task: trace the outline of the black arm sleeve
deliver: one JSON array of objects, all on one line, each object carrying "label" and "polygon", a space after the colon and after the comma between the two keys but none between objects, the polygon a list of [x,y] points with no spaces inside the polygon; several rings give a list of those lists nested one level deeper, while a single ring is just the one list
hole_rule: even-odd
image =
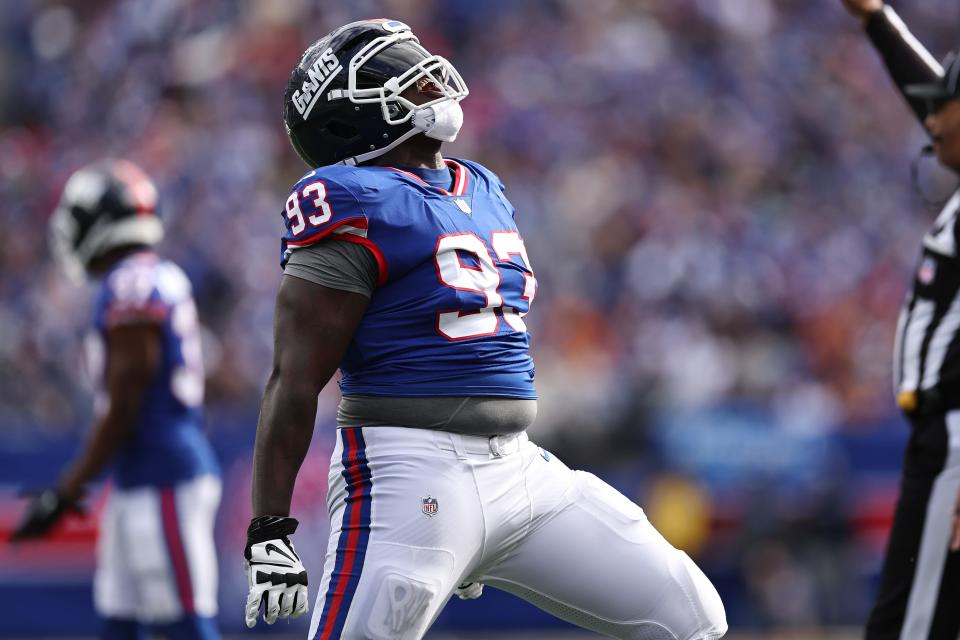
[{"label": "black arm sleeve", "polygon": [[943,74],[942,68],[925,47],[916,39],[893,9],[887,5],[881,10],[871,15],[866,24],[866,32],[871,41],[880,54],[893,80],[922,124],[928,113],[927,103],[923,100],[910,97],[904,93],[904,87],[911,84],[936,82]]}]

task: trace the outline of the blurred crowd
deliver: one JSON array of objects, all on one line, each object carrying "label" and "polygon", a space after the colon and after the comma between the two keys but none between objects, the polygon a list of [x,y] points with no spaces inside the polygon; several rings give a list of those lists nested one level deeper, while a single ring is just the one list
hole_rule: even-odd
[{"label": "blurred crowd", "polygon": [[[279,276],[277,243],[283,194],[304,170],[284,137],[279,105],[289,71],[307,44],[340,23],[366,15],[394,15],[411,22],[428,48],[452,59],[470,83],[466,131],[451,151],[484,162],[503,175],[542,282],[532,323],[543,403],[540,430],[597,430],[633,412],[638,399],[668,406],[703,406],[733,398],[770,405],[803,395],[836,425],[889,409],[889,358],[893,320],[928,212],[911,190],[906,168],[921,136],[840,2],[590,2],[426,2],[284,3],[164,1],[6,4],[3,14],[1,179],[4,231],[1,238],[0,411],[12,422],[35,427],[72,425],[79,406],[75,372],[62,358],[72,350],[81,300],[51,267],[43,228],[67,174],[102,155],[124,155],[143,165],[160,185],[170,235],[164,252],[183,264],[195,284],[206,328],[211,403],[249,409],[259,394],[270,349],[272,292]],[[936,53],[951,45],[944,16],[948,2],[931,2],[903,12]]]},{"label": "blurred crowd", "polygon": [[[286,140],[280,104],[289,73],[305,46],[342,23],[368,17],[394,17],[410,24],[428,49],[451,59],[469,85],[464,132],[447,154],[479,160],[503,177],[541,286],[530,317],[541,402],[535,437],[596,464],[612,453],[641,456],[651,414],[731,405],[760,407],[774,416],[802,416],[800,428],[812,432],[854,431],[893,415],[890,368],[894,325],[924,231],[934,214],[912,187],[908,169],[924,138],[857,24],[836,0],[483,0],[353,0],[340,2],[227,0],[127,0],[74,3],[14,0],[0,10],[0,418],[5,445],[44,433],[75,432],[89,413],[89,398],[79,376],[87,293],[72,287],[56,269],[46,249],[46,223],[69,173],[102,156],[124,156],[138,163],[158,182],[169,235],[162,252],[182,265],[193,282],[203,320],[210,410],[253,420],[269,364],[283,202],[288,189],[306,170]],[[781,579],[784,548],[766,546],[745,557],[751,587],[796,607],[817,594],[807,573]],[[901,15],[938,58],[956,44],[956,0],[928,0],[899,6]],[[929,162],[920,162],[920,187],[933,199],[946,195],[951,183]],[[321,411],[331,416],[337,390],[325,391]],[[770,428],[790,428],[799,421],[783,418]]]}]

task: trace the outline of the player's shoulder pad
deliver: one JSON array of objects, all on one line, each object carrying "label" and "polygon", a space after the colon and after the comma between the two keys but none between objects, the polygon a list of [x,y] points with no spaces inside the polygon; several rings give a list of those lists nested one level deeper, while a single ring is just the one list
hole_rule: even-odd
[{"label": "player's shoulder pad", "polygon": [[506,196],[504,186],[498,175],[488,169],[479,163],[473,161],[454,158],[454,160],[467,167],[470,172],[476,176],[478,183],[482,183],[486,190],[502,203],[509,211],[511,216],[515,216],[516,209]]},{"label": "player's shoulder pad", "polygon": [[121,261],[106,275],[101,293],[101,318],[106,327],[135,323],[151,323],[164,321],[177,303],[192,298],[191,284],[181,269],[173,263],[151,254],[136,254]]},{"label": "player's shoulder pad", "polygon": [[284,238],[286,245],[293,247],[308,246],[332,235],[351,233],[364,235],[367,228],[367,214],[361,201],[368,200],[372,187],[364,178],[361,168],[338,165],[330,165],[310,171],[298,180],[289,193],[284,205],[283,215],[286,231]]},{"label": "player's shoulder pad", "polygon": [[501,193],[505,192],[505,187],[498,175],[493,172],[482,165],[474,161],[457,158],[450,158],[465,166],[480,180],[485,182],[492,191],[497,191]]}]

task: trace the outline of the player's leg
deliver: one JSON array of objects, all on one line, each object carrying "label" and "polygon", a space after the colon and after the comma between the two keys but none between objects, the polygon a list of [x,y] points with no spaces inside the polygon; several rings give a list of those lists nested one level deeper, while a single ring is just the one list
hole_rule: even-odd
[{"label": "player's leg", "polygon": [[203,476],[172,487],[158,488],[146,487],[127,491],[128,502],[122,529],[126,545],[136,551],[130,555],[130,569],[136,584],[137,604],[137,619],[174,640],[213,639],[218,637],[214,620],[216,613],[216,569],[215,550],[212,537],[214,519],[220,496],[219,479]]},{"label": "player's leg", "polygon": [[122,492],[114,491],[109,497],[99,525],[96,556],[96,570],[94,576],[94,602],[96,611],[103,620],[99,637],[103,640],[139,640],[146,637],[146,628],[136,620],[137,607],[136,586],[127,564],[128,551],[120,534],[120,524],[122,520],[123,500]]},{"label": "player's leg", "polygon": [[[177,579],[182,602],[187,589],[192,596],[192,607],[183,606],[184,613],[179,619],[156,626],[167,639],[174,640],[216,640],[219,636],[216,622],[218,573],[214,535],[214,524],[222,492],[220,479],[210,474],[189,480],[161,493],[161,509],[167,546]],[[189,579],[189,587],[182,583]],[[178,538],[181,549],[176,548]]]},{"label": "player's leg", "polygon": [[453,451],[444,450],[437,442],[445,435],[425,430],[387,427],[338,429],[338,444],[332,456],[328,500],[331,529],[323,578],[320,583],[309,634],[310,640],[360,639],[385,640],[415,640],[421,638],[481,550],[483,526],[470,470]]},{"label": "player's leg", "polygon": [[960,412],[955,411],[918,422],[913,427],[905,455],[900,495],[885,558],[880,589],[866,627],[866,639],[873,640],[956,638],[960,632],[960,610],[955,606],[960,597],[960,554],[949,552],[948,547],[955,504],[960,484]]},{"label": "player's leg", "polygon": [[[510,592],[569,622],[617,638],[651,640],[711,640],[722,637],[727,628],[722,602],[712,584],[686,554],[672,547],[650,524],[641,508],[591,474],[571,471],[553,456],[540,456],[532,444],[533,454],[526,467],[527,484],[533,506],[533,518],[529,534],[499,562],[485,569],[481,581]],[[557,486],[564,492],[557,496]]]}]

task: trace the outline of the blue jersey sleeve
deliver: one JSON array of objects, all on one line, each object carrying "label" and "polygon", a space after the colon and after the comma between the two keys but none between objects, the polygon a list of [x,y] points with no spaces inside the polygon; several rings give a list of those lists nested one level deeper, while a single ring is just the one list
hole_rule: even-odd
[{"label": "blue jersey sleeve", "polygon": [[292,252],[299,248],[309,246],[326,239],[332,239],[356,243],[367,247],[377,260],[379,269],[378,283],[383,283],[387,274],[381,251],[368,238],[369,222],[368,215],[356,194],[357,186],[351,187],[350,175],[344,173],[345,167],[324,167],[310,172],[298,181],[289,194],[285,202],[283,217],[286,231],[281,241],[281,267],[285,266]]},{"label": "blue jersey sleeve", "polygon": [[96,324],[105,330],[125,324],[160,324],[166,321],[171,311],[171,305],[164,298],[159,290],[157,262],[154,257],[128,259],[109,273],[102,287],[96,311]]}]

